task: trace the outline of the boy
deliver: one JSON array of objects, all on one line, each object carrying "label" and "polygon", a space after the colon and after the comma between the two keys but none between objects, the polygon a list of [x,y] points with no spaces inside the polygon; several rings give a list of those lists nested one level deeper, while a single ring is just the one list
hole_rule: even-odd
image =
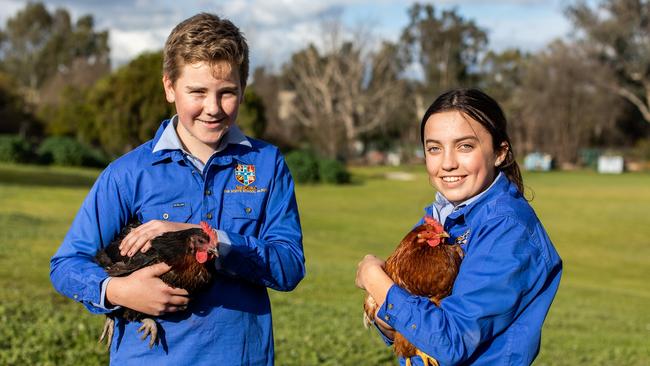
[{"label": "boy", "polygon": [[[248,48],[243,36],[234,24],[215,15],[202,13],[185,20],[176,26],[164,45],[163,84],[167,100],[175,104],[177,115],[163,122],[153,139],[111,163],[100,176],[86,198],[61,246],[51,261],[51,279],[57,291],[84,304],[92,313],[108,313],[122,305],[157,317],[161,325],[160,344],[150,350],[146,341],[140,341],[137,331],[141,324],[117,320],[111,350],[111,364],[118,365],[149,363],[159,365],[272,365],[274,356],[270,304],[266,287],[284,291],[291,291],[303,277],[305,271],[301,232],[292,179],[285,163],[277,148],[261,141],[245,137],[235,124],[248,76]],[[170,269],[163,263],[144,268],[124,277],[110,278],[92,259],[99,248],[106,247],[133,216],[144,223],[129,234],[121,244],[122,253],[132,255],[138,250],[147,251],[151,239],[164,232],[185,229],[204,221],[217,229],[219,257],[215,263],[219,274],[209,289],[189,300],[186,290],[169,287],[157,277]]]}]

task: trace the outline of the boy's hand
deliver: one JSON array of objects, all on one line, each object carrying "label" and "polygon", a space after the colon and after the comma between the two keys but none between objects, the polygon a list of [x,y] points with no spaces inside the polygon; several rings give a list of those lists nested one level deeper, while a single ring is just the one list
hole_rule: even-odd
[{"label": "boy's hand", "polygon": [[186,308],[189,301],[188,292],[183,289],[170,287],[158,277],[169,271],[171,267],[165,263],[159,263],[138,270],[127,276],[123,277],[115,277],[110,280],[107,286],[106,293],[106,300],[112,304],[126,307],[147,314],[155,316],[159,316],[165,313],[178,311]]},{"label": "boy's hand", "polygon": [[172,231],[178,231],[193,228],[200,228],[200,226],[195,224],[182,223],[159,220],[153,220],[132,229],[129,233],[122,241],[119,247],[121,255],[126,255],[131,257],[139,250],[144,253],[151,248],[151,240],[164,233]]}]

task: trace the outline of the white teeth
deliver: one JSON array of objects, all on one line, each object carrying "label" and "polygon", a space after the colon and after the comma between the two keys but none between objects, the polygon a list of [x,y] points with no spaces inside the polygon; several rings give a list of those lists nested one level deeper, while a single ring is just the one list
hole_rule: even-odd
[{"label": "white teeth", "polygon": [[451,183],[456,182],[461,180],[461,178],[459,177],[442,177],[442,179],[444,182]]}]

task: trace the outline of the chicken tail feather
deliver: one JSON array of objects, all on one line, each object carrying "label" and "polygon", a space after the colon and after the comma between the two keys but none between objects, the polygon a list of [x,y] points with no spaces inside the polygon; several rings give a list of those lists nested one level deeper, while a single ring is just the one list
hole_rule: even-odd
[{"label": "chicken tail feather", "polygon": [[367,295],[364,304],[364,313],[363,320],[364,326],[367,330],[373,323],[374,325],[376,310],[377,312],[378,305],[374,299],[368,294]]}]

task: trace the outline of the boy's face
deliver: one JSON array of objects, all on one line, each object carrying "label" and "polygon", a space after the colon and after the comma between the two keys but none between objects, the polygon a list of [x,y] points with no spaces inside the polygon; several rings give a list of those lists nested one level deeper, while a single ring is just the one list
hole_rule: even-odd
[{"label": "boy's face", "polygon": [[424,142],[426,166],[430,181],[452,204],[458,204],[480,193],[488,187],[495,178],[496,168],[503,160],[507,152],[507,143],[503,144],[499,151],[494,151],[492,138],[489,132],[478,122],[455,111],[451,111],[432,114],[426,122],[424,133]]},{"label": "boy's face", "polygon": [[205,62],[182,65],[180,76],[174,83],[164,74],[163,83],[167,100],[175,105],[179,121],[177,129],[180,138],[192,154],[208,149],[215,150],[219,144],[221,139],[236,120],[238,110],[243,94],[238,69],[226,61],[220,61],[211,65]]}]

